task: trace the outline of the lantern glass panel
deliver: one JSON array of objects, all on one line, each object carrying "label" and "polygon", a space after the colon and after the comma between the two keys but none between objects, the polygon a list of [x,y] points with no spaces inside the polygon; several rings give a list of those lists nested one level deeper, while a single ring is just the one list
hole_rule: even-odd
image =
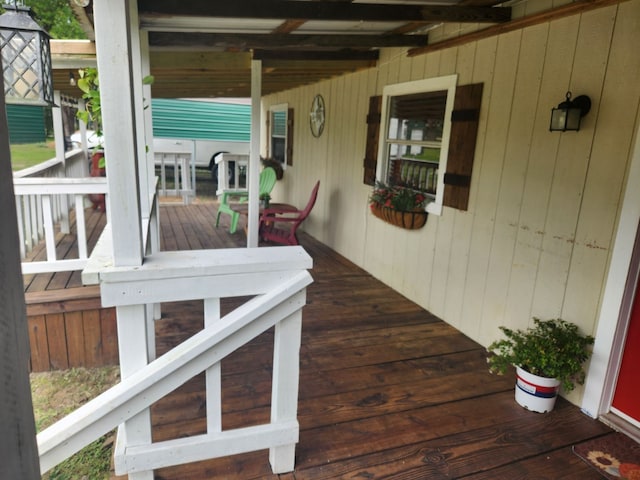
[{"label": "lantern glass panel", "polygon": [[[7,103],[17,103],[35,105],[51,105],[53,101],[53,88],[49,39],[48,34],[43,30],[29,17],[27,12],[9,10],[1,17],[5,17],[0,28],[0,50],[2,58],[5,98]],[[17,26],[11,27],[13,21]],[[24,20],[20,16],[27,16]]]}]

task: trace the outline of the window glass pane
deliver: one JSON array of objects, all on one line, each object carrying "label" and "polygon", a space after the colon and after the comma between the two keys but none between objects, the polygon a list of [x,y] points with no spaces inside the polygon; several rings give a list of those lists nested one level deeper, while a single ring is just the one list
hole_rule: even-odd
[{"label": "window glass pane", "polygon": [[272,158],[282,163],[286,162],[285,154],[286,146],[287,116],[287,111],[285,110],[271,111],[271,158]]},{"label": "window glass pane", "polygon": [[389,126],[388,139],[395,139],[425,141],[441,141],[447,95],[446,90],[436,92],[428,92],[391,97],[389,108]]},{"label": "window glass pane", "polygon": [[387,156],[388,164],[386,180],[388,184],[413,188],[434,197],[436,193],[444,119],[447,96],[447,91],[436,91],[389,97],[389,129],[387,133]]}]

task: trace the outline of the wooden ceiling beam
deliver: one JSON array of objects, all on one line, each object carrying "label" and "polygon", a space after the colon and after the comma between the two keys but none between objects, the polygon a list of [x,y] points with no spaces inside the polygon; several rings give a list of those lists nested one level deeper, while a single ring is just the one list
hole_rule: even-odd
[{"label": "wooden ceiling beam", "polygon": [[325,2],[313,2],[289,0],[236,0],[232,2],[221,1],[203,2],[189,2],[173,0],[139,0],[137,4],[143,28],[146,18],[171,17],[261,18],[266,19],[294,19],[301,20],[399,22],[450,22],[499,23],[511,20],[511,7],[504,7],[422,5],[407,5],[367,3]]},{"label": "wooden ceiling beam", "polygon": [[293,51],[265,50],[257,49],[253,51],[253,59],[260,60],[264,62],[284,62],[299,61],[303,62],[318,61],[371,61],[376,62],[379,58],[379,51],[375,50],[358,51],[354,50],[326,51]]},{"label": "wooden ceiling beam", "polygon": [[427,45],[429,38],[425,35],[351,35],[341,34],[337,35],[329,34],[234,34],[158,32],[150,31],[149,36],[150,47],[164,47],[221,48],[225,49],[230,48],[245,50],[256,48],[264,49],[289,48],[305,49],[318,48],[371,48],[394,47],[421,47]]},{"label": "wooden ceiling beam", "polygon": [[454,47],[509,32],[548,22],[569,16],[623,2],[628,0],[575,0],[574,2],[567,4],[538,13],[513,20],[507,23],[492,26],[476,31],[456,37],[441,41],[424,47],[416,48],[409,50],[408,56],[415,56]]}]

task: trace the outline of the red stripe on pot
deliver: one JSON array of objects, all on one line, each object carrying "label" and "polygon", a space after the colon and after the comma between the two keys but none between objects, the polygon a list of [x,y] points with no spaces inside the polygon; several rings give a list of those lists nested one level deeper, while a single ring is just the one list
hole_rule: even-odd
[{"label": "red stripe on pot", "polygon": [[528,393],[537,397],[544,398],[552,398],[557,395],[559,387],[547,387],[534,384],[523,379],[521,376],[517,375],[517,381],[516,386],[522,390]]}]

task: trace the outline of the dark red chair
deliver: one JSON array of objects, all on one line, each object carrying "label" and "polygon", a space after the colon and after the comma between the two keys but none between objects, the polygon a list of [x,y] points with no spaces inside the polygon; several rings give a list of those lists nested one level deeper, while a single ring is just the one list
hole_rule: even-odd
[{"label": "dark red chair", "polygon": [[298,245],[299,243],[296,232],[298,228],[307,217],[315,204],[319,188],[320,182],[318,180],[313,189],[307,205],[303,210],[289,211],[285,211],[274,208],[267,208],[261,213],[259,223],[259,235],[262,240],[269,241],[285,245]]}]

